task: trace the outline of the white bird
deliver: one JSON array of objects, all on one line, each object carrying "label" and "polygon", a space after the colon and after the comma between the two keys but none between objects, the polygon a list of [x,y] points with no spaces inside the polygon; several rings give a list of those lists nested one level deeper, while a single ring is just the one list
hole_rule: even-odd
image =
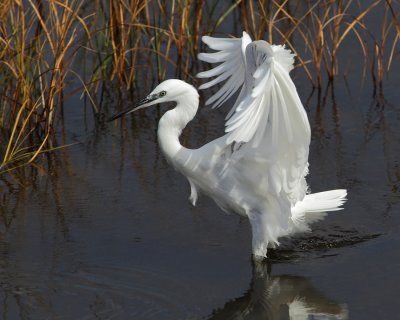
[{"label": "white bird", "polygon": [[346,199],[346,190],[341,189],[313,194],[309,194],[305,177],[308,172],[308,161],[310,138],[310,125],[294,84],[288,73],[293,67],[294,55],[282,45],[271,45],[264,41],[252,41],[247,33],[243,32],[243,38],[216,38],[205,36],[201,40],[216,52],[199,54],[198,58],[209,63],[219,63],[215,68],[198,74],[200,78],[216,77],[203,85],[199,89],[209,88],[225,80],[220,89],[205,102],[218,108],[238,91],[237,99],[227,117],[225,128],[226,134],[197,149],[189,149],[181,145],[179,138],[183,129],[195,117],[199,103],[199,95],[194,87],[180,80],[172,79],[162,82],[134,108],[121,112],[112,117],[110,121],[136,110],[160,103],[172,101],[176,103],[176,107],[163,115],[158,124],[158,139],[161,149],[170,163],[189,180],[191,189],[190,200],[195,206],[200,191],[212,198],[223,211],[236,213],[249,218],[252,230],[252,250],[255,258],[263,258],[267,256],[267,248],[279,245],[278,238],[285,236],[290,236],[296,233],[310,231],[309,224],[323,218],[327,211],[339,210]]}]

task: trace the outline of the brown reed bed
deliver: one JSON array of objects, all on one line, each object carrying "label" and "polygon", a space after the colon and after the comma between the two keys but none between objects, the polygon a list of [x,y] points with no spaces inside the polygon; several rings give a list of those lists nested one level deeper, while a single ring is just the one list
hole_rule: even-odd
[{"label": "brown reed bed", "polygon": [[[284,43],[297,54],[297,67],[306,73],[312,86],[320,88],[325,81],[332,82],[341,72],[341,51],[348,41],[358,47],[366,70],[370,70],[374,88],[382,93],[385,74],[399,55],[400,17],[400,2],[393,0],[373,0],[367,1],[345,0],[294,1],[282,0],[240,0],[228,2],[215,0],[95,0],[4,0],[0,5],[0,123],[3,128],[1,138],[1,172],[23,167],[26,163],[32,163],[40,154],[58,148],[53,136],[58,126],[62,126],[63,103],[65,96],[74,91],[69,88],[71,81],[80,83],[79,90],[89,100],[95,114],[101,112],[101,103],[98,99],[100,88],[106,84],[119,93],[134,91],[140,73],[148,72],[161,81],[173,70],[176,76],[193,81],[197,66],[196,58],[202,35],[216,33],[221,36],[221,24],[230,29],[245,30],[255,39],[264,39],[274,43]],[[372,30],[368,23],[368,16],[373,14],[381,19],[381,31]]]}]

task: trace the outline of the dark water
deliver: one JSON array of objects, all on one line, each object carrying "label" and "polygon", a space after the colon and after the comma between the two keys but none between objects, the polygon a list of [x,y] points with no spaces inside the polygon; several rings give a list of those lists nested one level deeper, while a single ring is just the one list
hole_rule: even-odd
[{"label": "dark water", "polygon": [[[189,186],[185,179],[169,167],[160,152],[155,139],[158,112],[155,108],[118,123],[83,126],[80,111],[67,113],[67,135],[70,140],[83,142],[61,151],[53,159],[52,172],[38,172],[32,187],[18,192],[3,200],[0,239],[0,319],[290,319],[335,319],[346,318],[347,313],[351,319],[394,319],[397,315],[400,256],[400,172],[399,163],[400,141],[400,113],[395,85],[387,84],[387,101],[372,99],[367,87],[351,99],[340,82],[335,89],[336,96],[327,93],[325,104],[318,102],[318,95],[314,94],[306,106],[313,129],[309,182],[313,191],[342,187],[348,188],[350,198],[343,211],[330,214],[326,220],[316,225],[313,234],[286,241],[280,249],[272,253],[270,263],[252,266],[249,222],[234,215],[223,214],[211,200],[202,197],[194,209],[188,202]],[[224,112],[202,108],[198,116],[185,132],[182,140],[187,145],[198,146],[220,133]],[[306,101],[307,82],[298,82],[301,97]]]},{"label": "dark water", "polygon": [[[248,221],[237,216],[223,214],[211,200],[201,197],[196,208],[189,205],[189,186],[186,179],[171,169],[160,152],[156,142],[157,121],[163,109],[148,110],[114,123],[95,122],[85,114],[79,97],[71,97],[66,103],[65,130],[62,134],[66,141],[79,143],[48,157],[50,172],[35,171],[30,188],[1,188],[8,191],[1,202],[0,245],[0,319],[378,319],[396,319],[398,315],[398,294],[400,287],[400,137],[399,72],[393,71],[385,82],[384,97],[372,97],[372,87],[367,83],[361,84],[359,75],[350,73],[346,81],[339,78],[334,87],[311,94],[310,84],[294,71],[293,76],[308,113],[313,132],[311,147],[309,184],[314,192],[341,187],[348,189],[349,199],[343,211],[332,213],[322,222],[315,225],[313,233],[285,241],[266,264],[254,265],[251,260],[251,235]],[[213,111],[203,106],[196,118],[184,132],[181,143],[195,148],[222,134],[224,110]],[[105,112],[111,113],[118,107],[111,102]]]}]

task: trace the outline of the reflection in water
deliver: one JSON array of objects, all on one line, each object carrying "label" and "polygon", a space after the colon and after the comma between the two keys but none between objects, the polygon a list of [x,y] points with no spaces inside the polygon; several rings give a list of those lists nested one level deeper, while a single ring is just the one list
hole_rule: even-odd
[{"label": "reflection in water", "polygon": [[331,300],[318,291],[307,278],[287,275],[275,276],[270,275],[269,265],[265,263],[257,263],[253,269],[253,276],[250,288],[243,296],[232,301],[226,303],[224,307],[213,312],[209,320],[230,319],[234,320],[245,319],[265,319],[269,320],[280,319],[302,320],[311,319],[348,319],[348,314],[346,306],[337,303]]}]

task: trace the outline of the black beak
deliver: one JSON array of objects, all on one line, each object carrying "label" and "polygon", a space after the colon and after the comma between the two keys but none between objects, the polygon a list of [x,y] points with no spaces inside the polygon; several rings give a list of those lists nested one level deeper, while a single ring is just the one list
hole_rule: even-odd
[{"label": "black beak", "polygon": [[156,94],[148,96],[142,100],[136,105],[133,107],[129,108],[114,115],[106,121],[110,122],[119,118],[125,115],[140,109],[147,107],[149,103],[157,99],[158,97]]}]

